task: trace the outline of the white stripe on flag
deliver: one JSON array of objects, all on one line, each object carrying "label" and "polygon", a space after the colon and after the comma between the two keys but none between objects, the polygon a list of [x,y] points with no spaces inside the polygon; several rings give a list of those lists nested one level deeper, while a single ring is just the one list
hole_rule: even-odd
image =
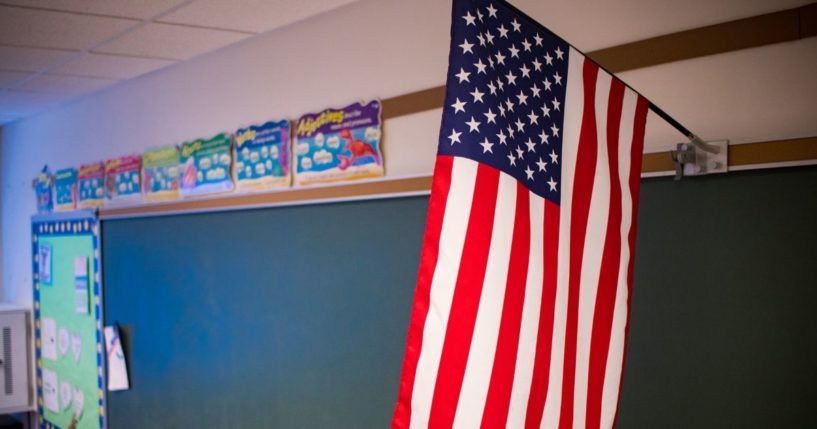
[{"label": "white stripe on flag", "polygon": [[528,401],[531,387],[542,297],[543,275],[543,240],[544,218],[544,198],[530,192],[530,230],[531,236],[528,268],[522,314],[518,349],[508,416],[506,427],[511,428],[524,428]]},{"label": "white stripe on flag", "polygon": [[514,227],[517,180],[510,175],[500,172],[492,234],[484,279],[468,357],[453,426],[455,428],[475,428],[480,426],[484,410],[493,367],[505,293]]},{"label": "white stripe on flag", "polygon": [[559,241],[557,275],[557,288],[554,309],[553,333],[549,380],[544,412],[540,428],[557,428],[560,414],[564,358],[570,244],[570,232],[572,201],[572,192],[583,109],[583,92],[582,73],[585,57],[571,47],[569,53],[566,95],[563,107],[565,111],[564,117],[562,155],[560,160],[562,176],[560,210]]},{"label": "white stripe on flag", "polygon": [[622,195],[622,222],[620,231],[622,248],[618,275],[616,296],[611,333],[609,352],[604,381],[601,412],[601,427],[613,427],[617,406],[622,367],[625,336],[625,328],[627,317],[628,285],[628,268],[631,255],[629,245],[629,235],[633,215],[632,198],[629,180],[634,118],[637,99],[637,95],[629,89],[625,89],[623,102],[621,122],[619,137],[619,172]]},{"label": "white stripe on flag", "polygon": [[432,401],[449,316],[468,223],[462,220],[469,219],[477,170],[477,162],[456,156],[453,161],[449,195],[445,208],[439,243],[439,254],[430,289],[430,305],[423,332],[422,348],[418,361],[411,402],[412,412],[410,428],[427,429]]},{"label": "white stripe on flag", "polygon": [[609,104],[610,87],[612,80],[611,75],[600,71],[596,80],[595,107],[595,116],[597,139],[597,155],[593,188],[591,196],[587,227],[585,236],[583,260],[581,270],[578,310],[577,341],[574,393],[573,428],[585,428],[590,350],[597,291],[598,290],[601,264],[605,241],[609,213],[610,195],[610,177],[607,148],[607,108]]}]

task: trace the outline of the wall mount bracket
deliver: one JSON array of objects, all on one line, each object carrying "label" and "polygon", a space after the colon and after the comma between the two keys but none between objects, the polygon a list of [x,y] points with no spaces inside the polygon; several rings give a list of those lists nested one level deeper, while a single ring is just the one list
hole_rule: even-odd
[{"label": "wall mount bracket", "polygon": [[685,176],[693,176],[718,173],[725,173],[728,169],[728,141],[705,142],[696,136],[693,135],[690,143],[678,143],[675,150],[671,150],[670,152],[675,168],[675,180],[679,180]]}]

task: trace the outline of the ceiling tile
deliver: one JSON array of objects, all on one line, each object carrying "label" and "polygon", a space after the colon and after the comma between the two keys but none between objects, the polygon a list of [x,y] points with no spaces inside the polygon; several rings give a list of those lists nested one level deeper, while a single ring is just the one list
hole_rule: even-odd
[{"label": "ceiling tile", "polygon": [[118,0],[3,0],[3,3],[28,7],[41,8],[72,12],[130,18],[145,19],[151,18],[175,6],[184,2],[184,0],[152,0],[148,1]]},{"label": "ceiling tile", "polygon": [[121,37],[99,48],[95,52],[169,59],[188,59],[198,55],[233,43],[248,37],[250,35],[226,31],[196,28],[191,27],[151,23]]},{"label": "ceiling tile", "polygon": [[33,73],[18,72],[8,71],[0,71],[0,88],[8,87],[32,75]]},{"label": "ceiling tile", "polygon": [[6,116],[21,117],[31,115],[51,107],[61,102],[66,101],[69,97],[64,95],[44,94],[21,91],[0,91],[0,115]]},{"label": "ceiling tile", "polygon": [[87,49],[126,30],[138,21],[116,18],[109,18],[58,12],[54,12],[13,7],[0,6],[0,44],[7,45],[80,50]]},{"label": "ceiling tile", "polygon": [[28,48],[5,46],[0,46],[0,69],[20,71],[38,71],[58,64],[77,54],[77,51],[56,50],[48,49]]},{"label": "ceiling tile", "polygon": [[163,22],[256,32],[265,32],[353,2],[358,0],[313,0],[309,1],[297,0],[199,0],[184,6],[160,19]]},{"label": "ceiling tile", "polygon": [[135,77],[169,65],[175,61],[147,58],[123,56],[108,54],[87,54],[79,58],[57,68],[50,70],[50,74],[68,75],[117,79],[127,79]]},{"label": "ceiling tile", "polygon": [[68,76],[47,75],[46,74],[26,82],[22,85],[15,89],[42,93],[78,95],[95,91],[118,82],[117,80]]}]

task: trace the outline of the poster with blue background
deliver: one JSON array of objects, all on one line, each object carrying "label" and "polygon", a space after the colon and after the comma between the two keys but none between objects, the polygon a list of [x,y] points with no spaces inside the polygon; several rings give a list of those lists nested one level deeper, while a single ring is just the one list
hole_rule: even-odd
[{"label": "poster with blue background", "polygon": [[304,184],[374,177],[378,177],[384,174],[382,155],[380,148],[381,130],[381,103],[377,99],[365,104],[355,103],[340,109],[328,109],[318,113],[305,114],[298,119],[295,131],[294,151],[296,155],[296,162],[294,167],[296,184]]},{"label": "poster with blue background", "polygon": [[235,164],[234,172],[237,190],[266,190],[278,187],[287,187],[291,183],[289,167],[290,159],[289,151],[290,131],[289,120],[276,121],[270,121],[260,125],[253,125],[237,130],[235,134]]}]

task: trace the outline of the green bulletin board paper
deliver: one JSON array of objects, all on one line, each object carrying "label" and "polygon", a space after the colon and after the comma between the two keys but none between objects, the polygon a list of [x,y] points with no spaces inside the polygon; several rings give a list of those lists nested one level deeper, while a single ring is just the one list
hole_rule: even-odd
[{"label": "green bulletin board paper", "polygon": [[[96,280],[99,264],[95,257],[98,241],[95,235],[97,221],[93,218],[75,213],[34,218],[33,225],[35,297],[35,328],[37,364],[38,408],[41,427],[67,428],[79,403],[82,410],[76,429],[100,429],[104,427],[104,394],[103,390],[101,344],[98,333],[101,328],[100,288]],[[41,245],[51,246],[51,285],[38,284],[37,248]],[[48,387],[44,376],[52,371],[57,375],[56,394],[59,411],[55,412],[48,407],[49,395],[43,390]],[[76,289],[77,258],[87,265],[86,293]],[[52,320],[54,329],[45,329]],[[70,385],[70,393],[66,391],[65,381]],[[50,341],[52,349],[47,350]],[[77,311],[84,308],[84,313]]]}]

